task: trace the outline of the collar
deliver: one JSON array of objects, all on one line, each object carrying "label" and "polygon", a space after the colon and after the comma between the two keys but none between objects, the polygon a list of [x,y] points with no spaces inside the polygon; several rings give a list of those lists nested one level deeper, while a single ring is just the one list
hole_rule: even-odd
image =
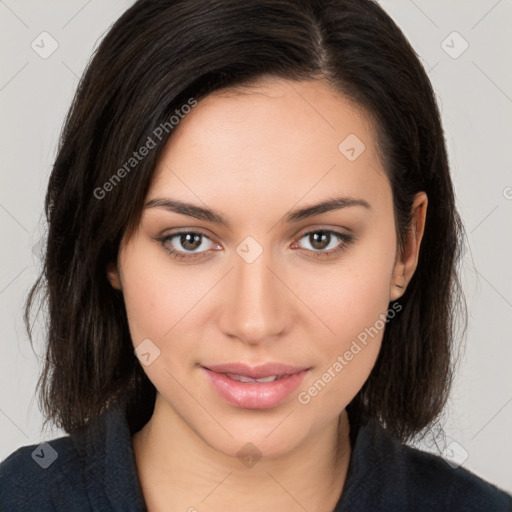
[{"label": "collar", "polygon": [[82,455],[84,463],[84,477],[87,494],[92,510],[107,510],[129,512],[144,512],[146,508],[137,472],[130,431],[125,409],[119,406],[113,406],[108,409],[86,428],[76,434],[74,441],[75,447]]},{"label": "collar", "polygon": [[[116,511],[145,512],[146,508],[136,466],[131,436],[125,409],[120,406],[112,406],[85,429],[74,436],[74,444],[78,452],[83,454],[85,485],[90,504],[94,510],[106,509]],[[367,510],[378,510],[384,505],[392,506],[395,512],[407,511],[408,507],[406,480],[406,466],[403,462],[403,446],[388,435],[377,421],[371,421],[359,428],[355,436],[346,480],[342,495],[333,512],[343,512]]]}]

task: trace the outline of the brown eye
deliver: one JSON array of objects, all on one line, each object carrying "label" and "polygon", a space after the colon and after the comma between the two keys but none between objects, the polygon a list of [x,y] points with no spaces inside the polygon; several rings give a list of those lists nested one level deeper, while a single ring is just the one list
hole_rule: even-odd
[{"label": "brown eye", "polygon": [[349,235],[335,231],[318,229],[320,230],[311,231],[302,235],[299,240],[306,240],[307,244],[309,244],[310,248],[306,247],[306,250],[313,253],[315,257],[331,256],[341,251],[353,241],[353,237]]},{"label": "brown eye", "polygon": [[201,244],[202,235],[194,233],[186,233],[179,235],[179,243],[184,249],[192,251],[198,248]]},{"label": "brown eye", "polygon": [[328,246],[331,239],[331,233],[323,231],[318,232],[311,233],[307,236],[309,236],[309,241],[313,248],[320,250],[324,249]]},{"label": "brown eye", "polygon": [[[216,246],[203,232],[181,231],[156,239],[174,259],[188,259],[203,256],[208,252],[208,242]],[[205,250],[197,250],[201,248]]]}]

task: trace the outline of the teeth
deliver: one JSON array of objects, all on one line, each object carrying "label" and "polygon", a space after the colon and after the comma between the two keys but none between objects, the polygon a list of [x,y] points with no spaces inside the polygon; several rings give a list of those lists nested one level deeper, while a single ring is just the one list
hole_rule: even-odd
[{"label": "teeth", "polygon": [[255,379],[241,375],[226,373],[225,375],[234,380],[241,382],[249,383],[250,382],[254,382],[265,383],[272,382],[280,378],[280,376],[270,376],[262,378],[256,379]]}]

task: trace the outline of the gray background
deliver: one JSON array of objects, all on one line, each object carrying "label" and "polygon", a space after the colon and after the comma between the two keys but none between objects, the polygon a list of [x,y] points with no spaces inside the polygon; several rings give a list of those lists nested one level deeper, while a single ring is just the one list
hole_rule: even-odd
[{"label": "gray background", "polygon": [[[510,264],[512,260],[512,182],[510,146],[512,142],[512,68],[509,61],[512,44],[512,2],[508,0],[437,1],[381,0],[381,4],[404,31],[429,72],[441,108],[459,206],[467,230],[469,247],[465,257],[462,273],[469,311],[469,323],[464,354],[442,425],[445,434],[425,438],[420,447],[438,453],[512,492],[512,378],[512,274]],[[0,0],[2,65],[0,74],[1,148],[0,226],[1,247],[0,276],[1,371],[0,428],[1,435],[0,460],[20,446],[37,443],[64,434],[57,430],[41,431],[42,420],[34,394],[40,363],[31,347],[22,322],[22,307],[27,290],[36,277],[40,265],[38,241],[44,228],[42,209],[45,190],[63,120],[84,67],[98,41],[113,23],[132,2],[127,0],[67,0],[39,2]],[[51,50],[50,36],[39,36],[46,30],[58,44],[56,51],[44,60],[31,46],[32,42],[40,52]],[[35,352],[42,354],[42,320],[36,324]]]}]

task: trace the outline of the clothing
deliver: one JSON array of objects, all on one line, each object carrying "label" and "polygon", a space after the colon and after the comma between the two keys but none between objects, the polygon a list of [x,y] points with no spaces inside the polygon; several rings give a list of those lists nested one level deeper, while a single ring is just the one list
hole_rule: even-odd
[{"label": "clothing", "polygon": [[[135,462],[129,426],[123,409],[113,406],[82,431],[50,441],[47,445],[33,445],[19,448],[0,464],[0,511],[5,512],[68,512],[105,511],[141,512],[146,510]],[[512,512],[512,496],[481,479],[463,468],[454,469],[441,458],[404,445],[391,438],[378,423],[370,423],[360,428],[355,438],[345,488],[334,512],[423,511]],[[41,467],[52,463],[45,469]]]}]

